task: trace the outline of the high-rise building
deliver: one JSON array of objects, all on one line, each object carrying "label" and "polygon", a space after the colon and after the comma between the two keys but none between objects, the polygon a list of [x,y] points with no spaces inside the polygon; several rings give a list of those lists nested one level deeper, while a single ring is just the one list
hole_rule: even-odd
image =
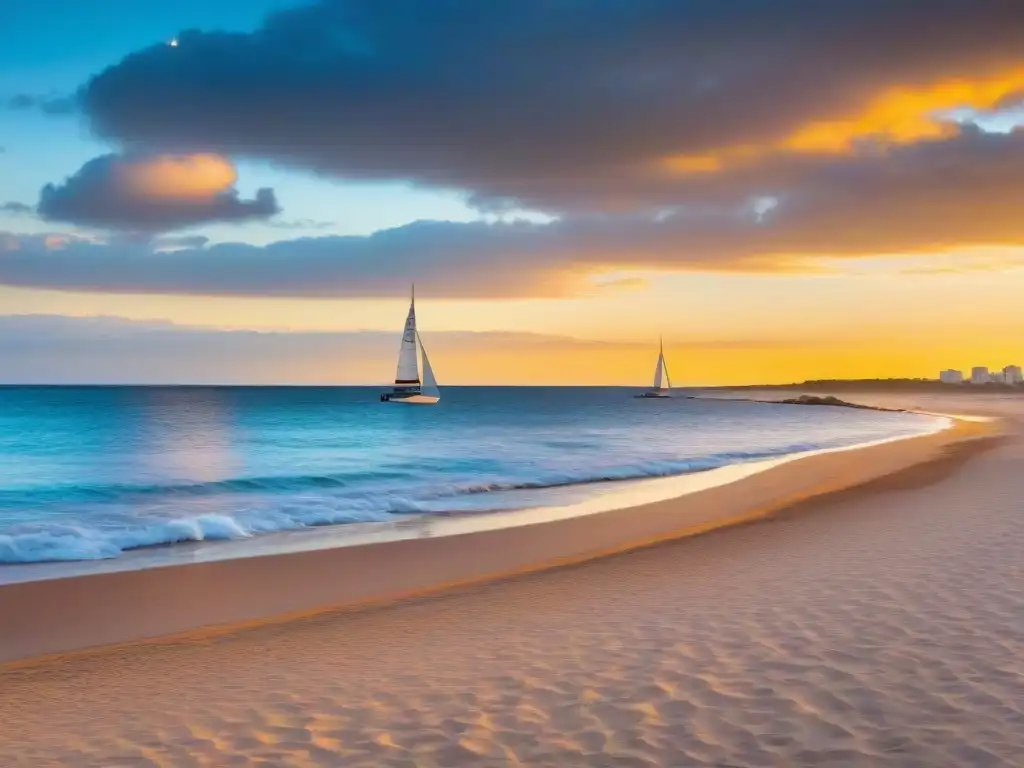
[{"label": "high-rise building", "polygon": [[1005,383],[1010,384],[1019,384],[1024,383],[1024,374],[1021,367],[1016,365],[1009,365],[1003,368],[1003,375]]},{"label": "high-rise building", "polygon": [[977,366],[972,368],[971,375],[971,383],[976,385],[989,383],[992,381],[987,366]]},{"label": "high-rise building", "polygon": [[961,371],[953,369],[940,371],[939,378],[940,382],[948,384],[959,384],[963,382],[964,378]]}]

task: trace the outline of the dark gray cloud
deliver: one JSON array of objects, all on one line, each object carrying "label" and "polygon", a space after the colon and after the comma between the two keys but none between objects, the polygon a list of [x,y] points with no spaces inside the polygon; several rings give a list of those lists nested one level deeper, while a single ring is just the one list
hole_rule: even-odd
[{"label": "dark gray cloud", "polygon": [[[61,185],[49,184],[42,189],[37,209],[44,220],[102,228],[138,231],[163,231],[212,222],[236,222],[268,218],[281,212],[272,189],[259,189],[254,199],[244,200],[233,187],[212,194],[168,196],[143,192],[131,183],[131,174],[141,169],[149,174],[148,166],[154,159],[144,156],[123,156],[111,154],[93,158]],[[150,172],[156,177],[149,186],[159,183],[159,172]]]},{"label": "dark gray cloud", "polygon": [[334,236],[286,240],[265,246],[229,243],[156,254],[150,242],[53,242],[52,238],[9,235],[0,234],[0,285],[108,292],[256,296],[401,296],[411,280],[436,297],[557,296],[591,289],[586,274],[620,267],[713,271],[795,271],[815,269],[814,258],[825,256],[849,257],[946,251],[966,247],[1024,243],[1024,131],[992,135],[967,125],[961,133],[947,140],[889,149],[856,158],[790,157],[757,170],[761,191],[777,203],[771,210],[737,202],[756,171],[741,169],[679,186],[677,193],[685,206],[644,213],[570,215],[552,222],[417,222],[365,236]]},{"label": "dark gray cloud", "polygon": [[29,94],[22,93],[10,97],[7,101],[7,107],[12,110],[37,110],[45,115],[54,116],[64,116],[73,114],[80,108],[76,96],[68,96]]},{"label": "dark gray cloud", "polygon": [[891,84],[924,84],[940,78],[986,76],[1020,59],[1024,36],[1024,4],[1016,0],[829,0],[495,0],[381,0],[372,3],[326,0],[271,16],[253,33],[183,31],[177,48],[159,44],[132,54],[90,79],[79,96],[95,134],[128,146],[256,157],[339,177],[403,180],[470,191],[482,207],[526,203],[545,210],[579,209],[573,190],[590,188],[601,192],[600,203],[627,205],[636,169],[661,156],[778,140],[810,121],[857,111],[869,97]]},{"label": "dark gray cloud", "polygon": [[0,205],[0,211],[9,213],[20,214],[31,214],[35,210],[33,206],[15,201],[11,201]]},{"label": "dark gray cloud", "polygon": [[997,113],[1003,111],[1007,111],[1016,110],[1024,107],[1024,88],[1008,94],[1000,99],[993,105],[992,112]]}]

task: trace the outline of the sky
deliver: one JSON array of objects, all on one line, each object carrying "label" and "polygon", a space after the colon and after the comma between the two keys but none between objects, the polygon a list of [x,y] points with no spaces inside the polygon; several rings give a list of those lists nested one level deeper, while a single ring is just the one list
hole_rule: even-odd
[{"label": "sky", "polygon": [[442,384],[647,384],[662,336],[674,384],[777,383],[817,378],[935,377],[940,369],[1024,364],[1024,4],[1013,0],[774,0],[430,0],[4,0],[0,33],[0,382],[383,384],[391,380],[411,283],[416,282],[420,330]]}]

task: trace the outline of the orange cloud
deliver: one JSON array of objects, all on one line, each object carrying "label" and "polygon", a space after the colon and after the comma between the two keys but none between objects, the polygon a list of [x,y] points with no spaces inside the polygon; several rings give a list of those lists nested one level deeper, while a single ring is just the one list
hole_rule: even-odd
[{"label": "orange cloud", "polygon": [[668,157],[663,160],[662,165],[665,169],[674,174],[687,175],[701,173],[709,173],[721,170],[724,166],[726,158],[732,158],[732,150],[726,150],[717,155],[677,155]]},{"label": "orange cloud", "polygon": [[902,145],[951,137],[957,132],[957,126],[944,115],[956,109],[986,110],[995,108],[1006,99],[1024,90],[1024,66],[1018,66],[986,78],[958,78],[942,80],[920,87],[901,85],[887,88],[850,115],[810,122],[798,128],[780,141],[760,146],[748,145],[722,148],[709,154],[668,156],[658,163],[663,170],[675,175],[709,173],[766,155],[779,152],[811,154],[843,154],[851,151],[858,142],[871,140],[890,145]]},{"label": "orange cloud", "polygon": [[1016,67],[993,77],[975,80],[960,78],[941,81],[922,88],[898,86],[887,89],[869,103],[859,114],[843,119],[814,122],[798,130],[783,143],[782,148],[799,152],[841,153],[849,150],[859,139],[878,138],[888,143],[901,144],[946,137],[955,133],[955,127],[941,117],[942,113],[961,108],[980,110],[993,108],[1005,98],[1024,88],[1024,67]]},{"label": "orange cloud", "polygon": [[124,188],[133,194],[150,199],[190,200],[211,198],[232,187],[237,180],[237,173],[231,162],[220,156],[212,154],[193,154],[189,155],[163,155],[120,164],[117,171]]},{"label": "orange cloud", "polygon": [[214,154],[164,155],[125,155],[111,153],[90,160],[61,184],[48,184],[42,189],[36,210],[46,221],[58,221],[96,227],[138,232],[156,232],[215,221],[239,221],[270,218],[280,212],[273,190],[268,188],[258,190],[254,199],[243,200],[234,186],[238,174],[229,160]]}]

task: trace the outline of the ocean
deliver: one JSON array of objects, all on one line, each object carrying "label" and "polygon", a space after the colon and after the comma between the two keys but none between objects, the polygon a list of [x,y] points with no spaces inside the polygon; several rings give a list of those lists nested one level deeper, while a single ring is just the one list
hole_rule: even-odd
[{"label": "ocean", "polygon": [[0,387],[0,564],[115,558],[131,549],[196,541],[237,539],[321,526],[394,521],[411,515],[483,512],[570,503],[601,493],[609,483],[698,472],[738,463],[931,431],[939,424],[934,416],[838,408],[793,406],[697,399],[641,400],[624,388],[545,388],[445,387],[439,406],[382,405],[375,387]]}]

